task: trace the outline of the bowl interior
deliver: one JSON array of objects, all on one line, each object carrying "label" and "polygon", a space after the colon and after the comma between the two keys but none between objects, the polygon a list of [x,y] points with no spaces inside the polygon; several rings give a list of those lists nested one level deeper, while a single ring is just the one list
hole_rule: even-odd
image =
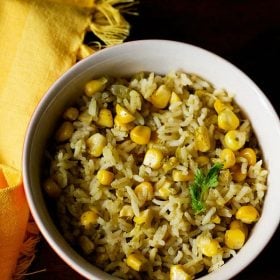
[{"label": "bowl interior", "polygon": [[38,106],[33,116],[28,129],[24,147],[23,164],[24,183],[28,201],[33,215],[42,233],[52,247],[62,258],[66,262],[85,277],[92,279],[116,279],[91,265],[74,251],[67,243],[56,228],[48,212],[40,186],[40,180],[43,154],[46,144],[63,109],[73,103],[82,92],[83,86],[88,80],[105,74],[115,76],[127,76],[140,71],[151,71],[161,74],[165,74],[173,70],[179,70],[197,74],[214,84],[216,88],[224,88],[234,95],[236,101],[250,120],[264,155],[265,163],[269,170],[268,189],[261,218],[254,228],[253,233],[243,248],[238,252],[237,257],[233,258],[220,269],[199,279],[226,279],[232,277],[250,263],[260,252],[270,239],[279,224],[280,214],[280,193],[278,189],[278,179],[280,151],[279,145],[280,141],[280,126],[278,117],[268,100],[257,86],[243,73],[234,66],[221,58],[207,51],[187,44],[169,41],[155,40],[130,42],[103,50],[78,63],[58,80],[49,90]]}]

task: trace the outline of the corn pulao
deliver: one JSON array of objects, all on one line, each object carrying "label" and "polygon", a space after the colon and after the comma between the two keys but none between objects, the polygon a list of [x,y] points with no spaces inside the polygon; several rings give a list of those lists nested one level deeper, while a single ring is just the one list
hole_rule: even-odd
[{"label": "corn pulao", "polygon": [[43,179],[43,188],[49,200],[56,205],[55,218],[65,239],[90,262],[110,274],[123,279],[195,279],[197,275],[206,274],[218,269],[230,258],[236,255],[248,239],[253,226],[260,217],[267,186],[266,181],[268,172],[264,166],[262,154],[250,122],[234,101],[232,94],[225,89],[217,89],[211,83],[196,75],[177,71],[162,76],[155,73],[141,72],[129,77],[98,77],[88,81],[76,103],[65,109],[47,149],[46,156],[46,175]]}]

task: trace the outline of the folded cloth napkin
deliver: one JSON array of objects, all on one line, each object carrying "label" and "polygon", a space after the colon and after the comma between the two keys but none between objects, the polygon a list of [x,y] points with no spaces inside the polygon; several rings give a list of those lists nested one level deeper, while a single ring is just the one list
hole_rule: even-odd
[{"label": "folded cloth napkin", "polygon": [[[21,177],[21,158],[25,132],[31,116],[36,106],[46,91],[55,80],[74,64],[77,60],[92,53],[94,49],[83,44],[85,34],[90,31],[106,45],[120,44],[129,33],[130,26],[121,13],[133,5],[134,0],[39,0],[6,0],[0,2],[0,59],[1,63],[0,74],[0,222],[0,262],[1,280],[14,278],[19,279],[26,269],[32,259],[32,252],[34,248],[34,243],[38,240],[34,236],[37,232],[31,224],[27,227],[28,215],[28,208],[24,195]],[[16,263],[20,259],[20,264],[16,270]],[[27,256],[27,260],[21,256]]]},{"label": "folded cloth napkin", "polygon": [[29,212],[28,206],[24,194],[20,172],[2,165],[0,168],[0,200],[1,204],[0,219],[0,263],[1,279],[9,279],[11,275],[11,267],[15,267],[25,234]]}]

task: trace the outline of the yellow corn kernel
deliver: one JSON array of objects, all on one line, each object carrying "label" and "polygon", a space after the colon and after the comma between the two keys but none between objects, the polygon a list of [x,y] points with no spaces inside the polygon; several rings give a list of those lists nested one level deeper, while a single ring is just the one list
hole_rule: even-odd
[{"label": "yellow corn kernel", "polygon": [[80,220],[81,225],[82,225],[87,229],[89,229],[91,226],[96,224],[97,223],[98,215],[95,211],[87,211],[85,212],[81,215]]},{"label": "yellow corn kernel", "polygon": [[229,109],[227,108],[218,114],[218,127],[227,131],[232,130],[234,130],[240,125],[239,118],[235,115],[236,114]]},{"label": "yellow corn kernel", "polygon": [[236,151],[243,147],[246,141],[246,134],[247,133],[236,130],[231,130],[227,132],[224,138],[225,146],[230,149],[234,151]]},{"label": "yellow corn kernel", "polygon": [[135,187],[134,191],[137,197],[139,202],[139,206],[141,207],[146,203],[144,202],[148,201],[152,200],[154,196],[154,192],[152,184],[149,182],[142,182]]},{"label": "yellow corn kernel", "polygon": [[172,188],[171,190],[172,182],[173,181],[166,179],[162,185],[160,187],[157,192],[158,194],[157,196],[163,199],[167,199],[170,195],[171,193],[172,195]]},{"label": "yellow corn kernel", "polygon": [[91,137],[87,139],[86,143],[89,149],[89,152],[92,156],[97,157],[101,156],[104,148],[106,146],[107,142],[106,137],[99,133],[96,133],[91,136]]},{"label": "yellow corn kernel", "polygon": [[214,103],[214,107],[215,111],[219,114],[220,113],[227,108],[228,108],[230,107],[218,99],[216,99]]},{"label": "yellow corn kernel", "polygon": [[175,102],[180,102],[181,100],[179,96],[174,92],[172,92],[170,99],[170,104],[177,103]]},{"label": "yellow corn kernel", "polygon": [[108,81],[107,78],[103,77],[101,77],[101,78],[87,82],[85,86],[85,93],[88,97],[92,97],[95,93],[100,92],[102,92],[105,88]]},{"label": "yellow corn kernel", "polygon": [[126,124],[131,122],[135,120],[135,117],[125,108],[118,104],[116,106],[116,112],[118,117],[118,121],[123,124]]},{"label": "yellow corn kernel", "polygon": [[73,107],[68,107],[70,108],[66,109],[63,115],[63,118],[67,120],[73,121],[77,119],[79,115],[79,110],[77,108]]},{"label": "yellow corn kernel", "polygon": [[203,254],[209,257],[212,257],[216,255],[217,254],[218,254],[219,249],[220,245],[219,247],[219,242],[216,240],[211,240],[207,245],[206,244],[202,250]]},{"label": "yellow corn kernel", "polygon": [[222,150],[220,156],[221,161],[223,165],[223,167],[224,169],[229,168],[235,165],[236,160],[234,152],[230,149],[226,148]]},{"label": "yellow corn kernel", "polygon": [[246,159],[249,165],[255,165],[256,163],[256,155],[255,151],[251,148],[245,148],[241,150],[239,154],[242,157]]},{"label": "yellow corn kernel", "polygon": [[161,150],[154,148],[150,148],[152,149],[148,149],[145,155],[143,162],[143,164],[150,167],[154,169],[158,169],[160,168],[162,164],[163,154]]},{"label": "yellow corn kernel", "polygon": [[158,190],[157,194],[158,192],[158,195],[156,195],[162,199],[168,199],[168,197],[173,193],[169,190],[171,189],[166,187],[162,187]]},{"label": "yellow corn kernel", "polygon": [[108,258],[109,260],[109,255],[108,257],[107,253],[103,253],[97,252],[99,253],[95,255],[95,264],[97,264],[99,266],[103,266],[106,261],[107,263]]},{"label": "yellow corn kernel", "polygon": [[94,244],[87,236],[83,235],[81,237],[80,235],[79,241],[78,239],[79,244],[82,249],[84,253],[88,255],[88,254],[92,253],[95,247]]},{"label": "yellow corn kernel", "polygon": [[214,215],[211,220],[211,222],[215,223],[216,224],[220,224],[221,220],[221,219],[218,215]]},{"label": "yellow corn kernel", "polygon": [[117,127],[122,131],[128,132],[129,131],[134,127],[134,124],[132,123],[122,123],[120,120],[120,116],[116,115],[114,119],[114,122]]},{"label": "yellow corn kernel", "polygon": [[245,242],[245,235],[243,231],[239,229],[230,229],[225,232],[225,236],[224,238],[225,244],[228,248],[236,250],[240,249],[244,244]]},{"label": "yellow corn kernel", "polygon": [[134,270],[138,271],[142,271],[143,270],[146,263],[147,263],[147,259],[140,253],[133,253],[128,256],[126,260],[127,265]]},{"label": "yellow corn kernel", "polygon": [[169,172],[171,170],[175,167],[176,167],[178,163],[178,159],[175,157],[170,157],[167,162],[163,163],[163,166],[162,167],[165,173]]},{"label": "yellow corn kernel", "polygon": [[110,185],[114,178],[114,173],[111,172],[103,169],[99,170],[97,174],[97,178],[100,183],[100,184],[105,185]]},{"label": "yellow corn kernel", "polygon": [[205,156],[200,156],[196,158],[196,162],[197,162],[199,166],[204,166],[208,164],[209,162],[209,158]]},{"label": "yellow corn kernel", "polygon": [[200,237],[197,242],[197,246],[201,249],[202,254],[203,254],[208,257],[212,257],[216,255],[219,251],[220,246],[218,241],[214,239],[212,239],[208,237]]},{"label": "yellow corn kernel", "polygon": [[151,209],[147,209],[145,210],[141,212],[140,212],[139,216],[135,216],[134,218],[134,222],[137,224],[146,224],[144,225],[150,226],[151,222],[153,218],[153,213]]},{"label": "yellow corn kernel", "polygon": [[135,127],[130,131],[130,136],[131,140],[137,144],[142,145],[148,144],[150,140],[151,135],[151,131],[150,127],[140,125]]},{"label": "yellow corn kernel", "polygon": [[205,152],[209,151],[211,147],[211,143],[210,136],[208,130],[205,126],[201,126],[197,128],[195,132],[195,143],[197,150],[202,151],[200,152]]},{"label": "yellow corn kernel", "polygon": [[231,173],[233,181],[237,182],[238,183],[242,182],[246,179],[247,175],[247,173],[242,173],[241,170],[241,165],[239,164],[235,164],[234,166],[230,168]]},{"label": "yellow corn kernel", "polygon": [[187,174],[182,171],[174,169],[172,172],[172,177],[175,182],[184,182],[193,180],[194,176],[193,172],[189,171]]},{"label": "yellow corn kernel", "polygon": [[132,218],[134,215],[133,209],[132,209],[131,205],[124,205],[121,210],[119,216],[122,217]]},{"label": "yellow corn kernel", "polygon": [[100,110],[98,117],[97,124],[101,126],[110,128],[113,127],[113,119],[112,112],[108,109],[103,108],[103,109]]},{"label": "yellow corn kernel", "polygon": [[79,120],[84,123],[89,124],[91,123],[93,118],[88,112],[89,111],[85,111],[83,112],[79,115],[78,120]]},{"label": "yellow corn kernel", "polygon": [[175,157],[177,158],[179,162],[185,162],[188,155],[188,152],[186,146],[182,147],[180,146],[176,148],[175,153]]},{"label": "yellow corn kernel", "polygon": [[192,278],[184,269],[182,265],[178,264],[176,265],[171,265],[170,270],[170,280],[191,280]]},{"label": "yellow corn kernel", "polygon": [[153,104],[153,106],[159,109],[161,109],[165,108],[168,104],[171,96],[171,92],[165,85],[161,85],[150,97],[149,101]]},{"label": "yellow corn kernel", "polygon": [[68,121],[64,121],[58,129],[56,133],[55,137],[58,142],[63,142],[70,139],[74,131],[74,127],[72,123]]},{"label": "yellow corn kernel", "polygon": [[250,205],[246,205],[248,206],[241,206],[237,211],[235,217],[236,215],[236,219],[240,220],[244,223],[246,224],[250,224],[257,221],[259,217],[259,213],[257,209],[254,207]]},{"label": "yellow corn kernel", "polygon": [[245,239],[247,238],[248,234],[248,227],[245,225],[247,224],[245,224],[239,220],[235,220],[231,222],[229,228],[232,229],[239,229],[244,233],[245,237]]},{"label": "yellow corn kernel", "polygon": [[50,178],[46,180],[43,185],[44,189],[48,195],[49,197],[54,198],[58,198],[60,195],[62,190],[61,189],[57,183],[51,179]]}]

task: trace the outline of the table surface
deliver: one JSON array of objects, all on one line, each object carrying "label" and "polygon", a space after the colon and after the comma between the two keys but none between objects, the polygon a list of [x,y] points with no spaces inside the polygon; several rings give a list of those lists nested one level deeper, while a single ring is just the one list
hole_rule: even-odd
[{"label": "table surface", "polygon": [[[204,48],[221,56],[234,64],[246,73],[264,92],[280,115],[279,100],[276,95],[280,93],[278,88],[279,70],[280,60],[280,0],[237,0],[233,1],[213,0],[141,0],[138,6],[139,16],[131,16],[127,17],[132,26],[131,33],[127,41],[143,39],[169,39],[189,43]],[[26,280],[63,279],[79,280],[84,279],[65,264],[43,239],[38,246],[36,257],[29,271],[45,270],[44,272],[28,275]],[[233,279],[240,280],[260,279],[273,280],[280,279],[280,269],[277,256],[280,250],[280,226],[271,240],[260,255],[244,270]]]}]

